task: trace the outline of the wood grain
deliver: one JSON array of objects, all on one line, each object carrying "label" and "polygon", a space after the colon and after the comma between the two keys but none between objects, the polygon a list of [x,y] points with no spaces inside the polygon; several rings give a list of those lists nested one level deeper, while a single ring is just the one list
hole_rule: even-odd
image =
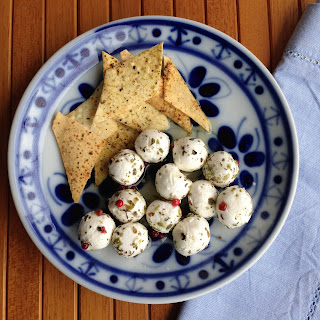
[{"label": "wood grain", "polygon": [[91,29],[106,23],[109,22],[110,11],[109,9],[110,5],[108,0],[95,0],[93,5],[92,1],[83,0],[78,0],[78,34],[81,34]]},{"label": "wood grain", "polygon": [[237,13],[237,0],[224,0],[220,1],[210,0],[206,0],[206,8],[207,16],[206,23],[211,26],[227,34],[237,40],[238,40],[238,36]]},{"label": "wood grain", "polygon": [[243,0],[238,2],[239,35],[239,41],[261,60],[268,69],[271,65],[270,56],[270,49],[269,26],[268,9],[268,5],[267,1],[263,0],[257,0],[253,1],[247,0]]},{"label": "wood grain", "polygon": [[[11,86],[11,55],[12,33],[12,0],[5,0],[0,2],[0,21],[4,21],[4,26],[0,28],[0,39],[2,39],[0,49],[0,60],[2,64],[2,68],[0,68],[0,96],[2,101],[0,105],[0,130],[1,142],[0,164],[1,168],[7,168],[7,154],[9,130],[10,118]],[[7,260],[7,247],[8,209],[9,205],[8,201],[9,197],[9,190],[7,170],[4,169],[0,171],[0,177],[2,182],[0,186],[0,217],[1,221],[0,228],[0,306],[0,319],[6,319],[6,308]]]},{"label": "wood grain", "polygon": [[45,57],[48,59],[59,49],[64,45],[73,39],[77,34],[77,0],[71,0],[67,1],[63,0],[46,0],[46,48],[45,46],[46,53]]},{"label": "wood grain", "polygon": [[111,0],[111,15],[112,21],[124,18],[136,16],[140,16],[141,14],[141,0]]},{"label": "wood grain", "polygon": [[43,319],[50,320],[62,320],[66,319],[75,320],[78,318],[78,304],[77,295],[78,288],[77,284],[68,278],[59,271],[46,259],[44,259],[43,276]]},{"label": "wood grain", "polygon": [[113,299],[105,297],[89,290],[81,286],[80,285],[79,298],[79,320],[115,320],[114,309],[114,303]]},{"label": "wood grain", "polygon": [[[10,199],[9,208],[8,249],[7,290],[7,318],[10,319],[41,319],[42,299],[42,256],[29,237],[23,227],[15,209],[12,199]],[[44,57],[44,0],[35,0],[31,2],[27,2],[23,0],[14,0],[13,17],[12,54],[12,101],[11,105],[12,115],[14,114],[20,99],[27,86],[35,74],[43,63]]]},{"label": "wood grain", "polygon": [[174,5],[175,3],[174,12],[175,16],[188,19],[194,20],[200,22],[205,23],[205,4],[204,0],[175,0]]},{"label": "wood grain", "polygon": [[143,15],[161,15],[172,16],[173,14],[173,0],[164,0],[160,1],[148,0],[143,0],[143,8],[142,6]]},{"label": "wood grain", "polygon": [[[46,259],[43,260],[43,319],[58,319],[77,319],[78,308],[78,285],[64,275],[57,269]],[[54,0],[46,0],[46,26],[45,49],[45,58],[47,59],[65,44],[77,36],[77,2],[73,0],[72,1]]]},{"label": "wood grain", "polygon": [[116,301],[115,314],[115,320],[148,320],[149,318],[148,305],[131,303],[122,301]]},{"label": "wood grain", "polygon": [[275,68],[279,62],[283,52],[290,37],[298,21],[299,15],[299,5],[298,0],[285,0],[287,1],[270,0],[269,3],[270,24],[271,46],[271,71]]}]

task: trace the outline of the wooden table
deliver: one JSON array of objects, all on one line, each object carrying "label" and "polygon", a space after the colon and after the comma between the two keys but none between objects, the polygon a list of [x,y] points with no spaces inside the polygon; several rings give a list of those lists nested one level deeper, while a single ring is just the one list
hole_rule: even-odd
[{"label": "wooden table", "polygon": [[272,71],[278,63],[284,48],[301,15],[308,3],[315,1],[302,0],[145,0],[0,0],[0,60],[1,64],[0,73],[0,127],[1,143],[0,166],[5,169],[1,171],[0,200],[1,207],[0,240],[0,319],[21,319],[25,320],[42,319],[80,319],[155,320],[176,319],[182,304],[152,305],[135,304],[118,301],[99,295],[80,286],[65,276],[46,260],[27,235],[20,221],[10,194],[7,175],[7,144],[11,122],[20,99],[29,82],[47,59],[62,46],[80,34],[92,28],[110,21],[131,16],[150,15],[163,15],[183,17],[205,23],[222,31],[239,41],[250,50]]}]

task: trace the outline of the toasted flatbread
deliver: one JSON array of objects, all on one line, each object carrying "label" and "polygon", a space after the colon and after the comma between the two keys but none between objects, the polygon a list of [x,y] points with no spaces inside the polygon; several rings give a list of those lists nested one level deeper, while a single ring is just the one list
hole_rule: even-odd
[{"label": "toasted flatbread", "polygon": [[105,52],[102,52],[103,64],[103,78],[105,78],[105,74],[107,70],[115,67],[121,65],[121,62],[117,59],[109,54]]},{"label": "toasted flatbread", "polygon": [[[159,111],[165,115],[187,132],[190,133],[192,132],[192,128],[190,118],[185,114],[178,109],[171,105],[171,104],[164,100],[163,79],[162,76],[160,80],[160,85],[159,96],[156,96],[147,101]],[[120,55],[123,62],[135,57],[126,49],[122,51],[121,50]],[[168,60],[166,58],[164,62],[165,64]]]},{"label": "toasted flatbread", "polygon": [[118,123],[118,131],[108,138],[96,162],[95,167],[95,183],[98,187],[107,177],[109,172],[108,169],[109,163],[112,157],[122,149],[133,149],[134,145],[136,139],[139,134],[138,132],[128,127]]},{"label": "toasted flatbread", "polygon": [[80,123],[92,132],[106,139],[107,138],[118,130],[117,122],[111,119],[107,119],[99,124],[92,125],[93,121],[100,99],[103,87],[103,82],[101,82],[92,95],[85,101],[74,110],[66,116],[71,119]]},{"label": "toasted flatbread", "polygon": [[161,78],[161,70],[163,45],[162,43],[145,51],[133,58],[117,66],[111,64],[110,68],[106,67],[103,90],[98,108],[94,118],[93,123],[98,123],[104,121],[107,117],[118,121],[137,131],[142,131],[149,128],[161,130],[166,130],[169,124],[166,117],[145,101],[159,94],[159,85]]},{"label": "toasted flatbread", "polygon": [[164,57],[165,66],[163,70],[164,92],[164,99],[169,103],[184,113],[191,118],[201,126],[207,131],[209,131],[210,127],[208,119],[198,104],[188,87],[181,75],[173,63],[168,57]]},{"label": "toasted flatbread", "polygon": [[53,122],[52,128],[56,138],[66,172],[73,200],[77,203],[87,182],[91,175],[92,170],[97,159],[105,143],[105,140],[99,136],[91,132],[84,126],[76,121],[72,120],[59,112]]}]

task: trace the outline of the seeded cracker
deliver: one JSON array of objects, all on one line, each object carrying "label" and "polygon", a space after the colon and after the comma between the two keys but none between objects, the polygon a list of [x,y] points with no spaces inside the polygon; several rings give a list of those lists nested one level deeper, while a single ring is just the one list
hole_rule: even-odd
[{"label": "seeded cracker", "polygon": [[100,136],[105,139],[115,133],[118,129],[117,122],[111,119],[107,119],[104,121],[93,126],[92,125],[93,119],[95,115],[100,99],[103,87],[103,82],[101,82],[92,95],[85,101],[74,110],[67,115],[71,120],[75,120],[83,125],[92,132]]},{"label": "seeded cracker", "polygon": [[104,86],[99,105],[93,123],[99,123],[107,118],[111,118],[138,131],[142,131],[148,128],[158,129],[162,131],[168,129],[168,121],[166,117],[145,101],[156,95],[159,95],[161,75],[162,53],[162,43],[143,52],[134,58],[123,63],[123,64],[106,69],[104,82]]},{"label": "seeded cracker", "polygon": [[210,129],[209,122],[206,116],[199,106],[179,72],[172,62],[168,57],[164,57],[164,61],[165,65],[163,72],[164,86],[164,99],[178,109],[187,115],[200,125],[207,131]]},{"label": "seeded cracker", "polygon": [[68,181],[74,202],[77,203],[79,200],[86,183],[90,177],[92,170],[97,158],[103,147],[105,142],[104,139],[91,132],[81,124],[73,120],[72,120],[58,112],[56,117],[53,123],[52,128],[56,138],[62,158],[67,175]]},{"label": "seeded cracker", "polygon": [[[132,149],[135,141],[139,133],[136,131],[112,119],[108,119],[102,122],[93,125],[98,126],[108,120],[115,121],[117,124],[118,131],[114,133],[106,139],[106,142],[95,164],[95,184],[98,186],[106,179],[109,173],[108,170],[108,166],[111,158],[122,149],[128,148]],[[104,75],[108,69],[120,64],[120,61],[108,54],[103,51],[103,71]]]},{"label": "seeded cracker", "polygon": [[[192,131],[190,118],[186,114],[182,112],[166,101],[165,102],[164,97],[163,78],[161,76],[160,83],[160,88],[159,92],[160,92],[159,96],[156,96],[149,100],[148,102],[154,107],[173,121],[183,129],[189,133],[193,132]],[[128,50],[124,50],[120,52],[121,60],[126,61],[134,57]],[[164,62],[168,62],[168,60],[164,58]]]}]

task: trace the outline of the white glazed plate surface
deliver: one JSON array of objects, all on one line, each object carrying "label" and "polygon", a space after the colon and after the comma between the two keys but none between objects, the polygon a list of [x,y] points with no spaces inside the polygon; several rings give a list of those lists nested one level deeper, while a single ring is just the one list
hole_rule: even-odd
[{"label": "white glazed plate surface", "polygon": [[[141,303],[170,303],[186,300],[219,288],[234,279],[256,262],[271,244],[279,232],[289,212],[296,186],[298,162],[297,139],[290,111],[280,90],[270,73],[248,50],[226,35],[202,24],[183,19],[160,17],[139,17],[116,21],[90,31],[72,41],[56,53],[39,71],[24,94],[14,119],[10,138],[9,153],[9,170],[11,189],[19,215],[29,235],[40,250],[59,270],[78,283],[101,294],[117,299]],[[126,259],[116,254],[111,245],[104,250],[89,252],[82,250],[77,237],[77,230],[80,218],[87,212],[100,208],[107,209],[107,200],[117,187],[108,178],[98,189],[90,178],[78,205],[72,202],[62,161],[51,127],[52,121],[57,111],[66,114],[86,99],[102,79],[101,51],[106,51],[118,58],[121,50],[126,49],[135,54],[164,41],[164,54],[168,55],[176,65],[211,122],[212,132],[206,133],[198,126],[193,126],[193,135],[206,141],[210,153],[221,149],[230,152],[240,163],[240,173],[235,183],[246,188],[252,197],[255,211],[249,223],[243,227],[228,231],[216,218],[210,219],[211,239],[209,247],[197,255],[186,258],[179,255],[174,250],[171,239],[153,239],[152,244],[138,258]],[[149,202],[157,196],[154,190],[141,181],[137,187]],[[186,134],[173,124],[167,132],[175,139]],[[145,177],[151,181],[157,168],[150,166]]]}]

